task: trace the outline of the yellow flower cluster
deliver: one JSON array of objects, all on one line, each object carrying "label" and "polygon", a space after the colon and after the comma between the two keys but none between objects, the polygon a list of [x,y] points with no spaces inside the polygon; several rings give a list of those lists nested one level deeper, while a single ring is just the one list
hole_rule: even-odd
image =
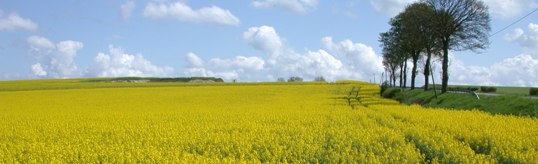
[{"label": "yellow flower cluster", "polygon": [[[425,109],[419,106],[399,105],[392,100],[383,99],[378,96],[379,86],[361,82],[340,81],[336,83],[273,83],[257,84],[189,85],[129,87],[116,86],[108,88],[92,88],[86,83],[82,90],[72,86],[67,89],[12,91],[0,91],[0,163],[95,163],[99,162],[114,163],[158,163],[181,162],[214,163],[262,163],[266,162],[303,163],[348,163],[352,162],[377,163],[418,163],[425,162],[460,163],[538,163],[538,119],[510,116],[495,116],[477,111],[462,111],[439,109]],[[358,88],[356,95],[349,95],[353,88]],[[354,108],[347,102],[353,100]]]}]

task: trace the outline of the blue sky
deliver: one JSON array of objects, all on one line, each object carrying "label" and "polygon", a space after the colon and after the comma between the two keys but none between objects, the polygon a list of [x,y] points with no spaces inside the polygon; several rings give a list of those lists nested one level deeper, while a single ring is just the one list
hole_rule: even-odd
[{"label": "blue sky", "polygon": [[[228,81],[235,79],[239,81],[273,81],[280,77],[301,76],[308,80],[321,75],[329,80],[346,79],[373,80],[373,75],[379,76],[383,70],[381,63],[381,51],[378,40],[379,33],[388,31],[388,20],[413,0],[251,0],[231,1],[157,0],[144,1],[134,0],[117,0],[95,1],[72,0],[58,1],[1,0],[0,5],[0,80],[19,79],[93,77],[136,76],[214,76],[223,78]],[[499,85],[538,86],[538,11],[504,31],[490,38],[491,47],[479,54],[472,52],[451,52],[451,84]],[[490,9],[493,33],[538,8],[538,2],[534,0],[485,0]],[[435,72],[440,76],[440,69]],[[419,76],[419,84],[423,77]]]}]

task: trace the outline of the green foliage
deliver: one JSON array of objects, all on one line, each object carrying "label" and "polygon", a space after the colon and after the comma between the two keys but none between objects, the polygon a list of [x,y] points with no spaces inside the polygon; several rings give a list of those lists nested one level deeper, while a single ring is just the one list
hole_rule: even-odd
[{"label": "green foliage", "polygon": [[385,89],[382,93],[381,96],[385,98],[395,98],[400,94],[401,90],[400,88],[389,88]]},{"label": "green foliage", "polygon": [[538,94],[538,88],[530,88],[529,91],[529,95],[532,96],[537,96]]},{"label": "green foliage", "polygon": [[288,80],[288,82],[302,82],[303,80],[303,78],[296,76],[292,76],[294,77],[290,77]]},{"label": "green foliage", "polygon": [[475,92],[479,90],[479,88],[478,87],[468,86],[452,86],[454,87],[450,86],[452,87],[448,87],[448,90],[453,91],[459,91],[464,90],[469,91],[473,91]]},{"label": "green foliage", "polygon": [[380,91],[380,95],[383,96],[384,91],[390,87],[390,83],[388,81],[384,81],[381,86]]},{"label": "green foliage", "polygon": [[481,92],[488,93],[493,93],[497,91],[497,88],[493,87],[481,86],[480,89]]}]

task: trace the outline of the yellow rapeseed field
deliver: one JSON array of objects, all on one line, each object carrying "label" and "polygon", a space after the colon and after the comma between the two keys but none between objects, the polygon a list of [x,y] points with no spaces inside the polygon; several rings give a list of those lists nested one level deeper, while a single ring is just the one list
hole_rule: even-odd
[{"label": "yellow rapeseed field", "polygon": [[[92,84],[74,81],[65,86],[40,84],[48,81],[24,82],[19,86],[12,82],[0,88],[0,163],[168,163],[172,162],[221,163],[357,163],[538,163],[538,120],[534,118],[512,116],[494,115],[478,111],[463,111],[440,109],[426,109],[419,106],[399,105],[396,101],[378,98],[379,87],[368,83],[345,81],[334,83],[262,83],[192,85],[144,84]],[[82,86],[77,90],[77,82]]]}]

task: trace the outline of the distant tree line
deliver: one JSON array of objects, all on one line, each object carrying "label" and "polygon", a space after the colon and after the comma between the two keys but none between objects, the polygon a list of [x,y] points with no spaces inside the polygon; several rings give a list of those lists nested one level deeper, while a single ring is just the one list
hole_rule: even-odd
[{"label": "distant tree line", "polygon": [[118,77],[114,78],[104,78],[93,80],[91,81],[100,82],[131,82],[138,81],[157,82],[224,82],[222,78],[208,77],[179,77],[169,78],[149,77]]},{"label": "distant tree line", "polygon": [[[388,81],[390,85],[395,86],[399,78],[399,87],[406,87],[408,72],[408,61],[410,61],[411,67],[411,89],[415,89],[415,83],[418,67],[422,67],[424,78],[424,89],[428,91],[429,85],[429,76],[432,75],[431,64],[433,58],[440,58],[442,62],[442,94],[447,91],[449,75],[448,69],[449,65],[449,51],[460,51],[471,50],[475,52],[479,50],[487,48],[489,44],[488,34],[491,30],[490,25],[490,19],[487,6],[480,0],[422,0],[407,6],[404,10],[389,21],[391,27],[389,31],[381,33],[379,40],[383,49],[383,64],[389,76]],[[424,65],[419,65],[419,60],[423,61]]]},{"label": "distant tree line", "polygon": [[[288,78],[287,82],[302,82],[304,81],[303,78],[302,78],[298,76],[290,76],[292,77]],[[317,82],[326,82],[325,78],[322,76],[318,76],[314,78],[314,81]],[[286,80],[284,78],[280,77],[281,78],[277,78],[277,82],[286,82]]]}]

